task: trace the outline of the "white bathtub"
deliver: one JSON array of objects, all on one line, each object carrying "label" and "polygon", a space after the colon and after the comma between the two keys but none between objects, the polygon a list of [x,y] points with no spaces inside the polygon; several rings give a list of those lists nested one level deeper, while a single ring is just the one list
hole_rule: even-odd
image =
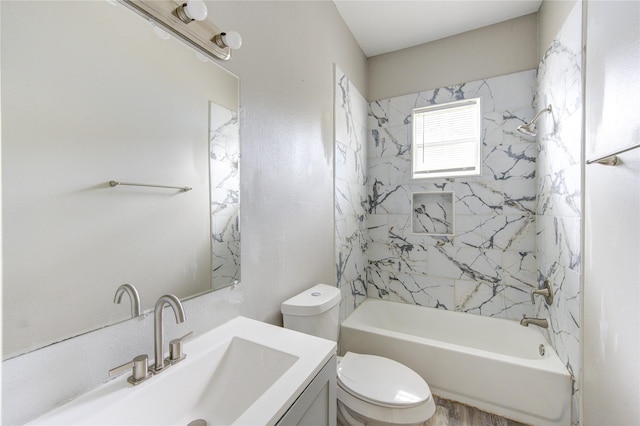
[{"label": "white bathtub", "polygon": [[[537,425],[571,425],[571,377],[555,352],[535,326],[523,327],[518,322],[367,298],[341,325],[340,350],[384,356],[398,361],[410,367],[424,378],[435,395],[467,404],[498,415],[522,422]],[[545,354],[540,356],[539,345],[544,345]]]}]

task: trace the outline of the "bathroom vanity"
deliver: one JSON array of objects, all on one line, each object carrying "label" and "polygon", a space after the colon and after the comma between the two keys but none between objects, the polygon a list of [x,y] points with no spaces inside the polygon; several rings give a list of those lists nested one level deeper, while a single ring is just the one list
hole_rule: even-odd
[{"label": "bathroom vanity", "polygon": [[29,423],[36,425],[56,424],[79,425],[174,425],[203,424],[216,425],[246,424],[263,425],[320,424],[335,425],[336,413],[336,343],[242,317],[237,317],[184,344],[185,360],[135,386],[128,383],[126,374],[91,391]]}]

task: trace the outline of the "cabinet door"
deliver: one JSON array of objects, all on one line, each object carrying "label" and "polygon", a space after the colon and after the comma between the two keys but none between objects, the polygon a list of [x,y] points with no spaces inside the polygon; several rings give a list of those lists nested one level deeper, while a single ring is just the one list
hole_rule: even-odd
[{"label": "cabinet door", "polygon": [[278,426],[301,425],[322,425],[335,426],[337,421],[336,378],[336,356],[334,355],[326,364],[284,415],[277,424]]}]

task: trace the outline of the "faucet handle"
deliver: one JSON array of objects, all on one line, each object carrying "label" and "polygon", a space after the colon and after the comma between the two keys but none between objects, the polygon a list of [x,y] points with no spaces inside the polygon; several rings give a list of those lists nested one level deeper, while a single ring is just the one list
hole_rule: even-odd
[{"label": "faucet handle", "polygon": [[535,295],[540,295],[544,296],[547,305],[552,305],[554,296],[553,294],[553,290],[551,282],[548,279],[543,281],[543,288],[535,289],[531,291],[531,300],[532,304],[535,304]]},{"label": "faucet handle", "polygon": [[169,344],[170,352],[170,356],[164,360],[172,365],[183,360],[187,356],[183,352],[183,342],[193,336],[193,331],[192,331],[181,337],[171,340]]},{"label": "faucet handle", "polygon": [[132,375],[127,380],[130,384],[136,385],[151,377],[148,367],[148,356],[145,354],[136,356],[133,360],[124,364],[114,368],[109,371],[109,376],[113,377],[117,376],[130,369],[132,369]]}]

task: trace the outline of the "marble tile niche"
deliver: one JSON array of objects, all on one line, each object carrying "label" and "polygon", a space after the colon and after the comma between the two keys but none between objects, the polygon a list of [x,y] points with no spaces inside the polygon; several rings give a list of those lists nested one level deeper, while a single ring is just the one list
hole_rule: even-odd
[{"label": "marble tile niche", "polygon": [[454,192],[421,192],[412,194],[412,206],[411,210],[412,228],[412,234],[417,235],[446,236],[455,236]]}]

